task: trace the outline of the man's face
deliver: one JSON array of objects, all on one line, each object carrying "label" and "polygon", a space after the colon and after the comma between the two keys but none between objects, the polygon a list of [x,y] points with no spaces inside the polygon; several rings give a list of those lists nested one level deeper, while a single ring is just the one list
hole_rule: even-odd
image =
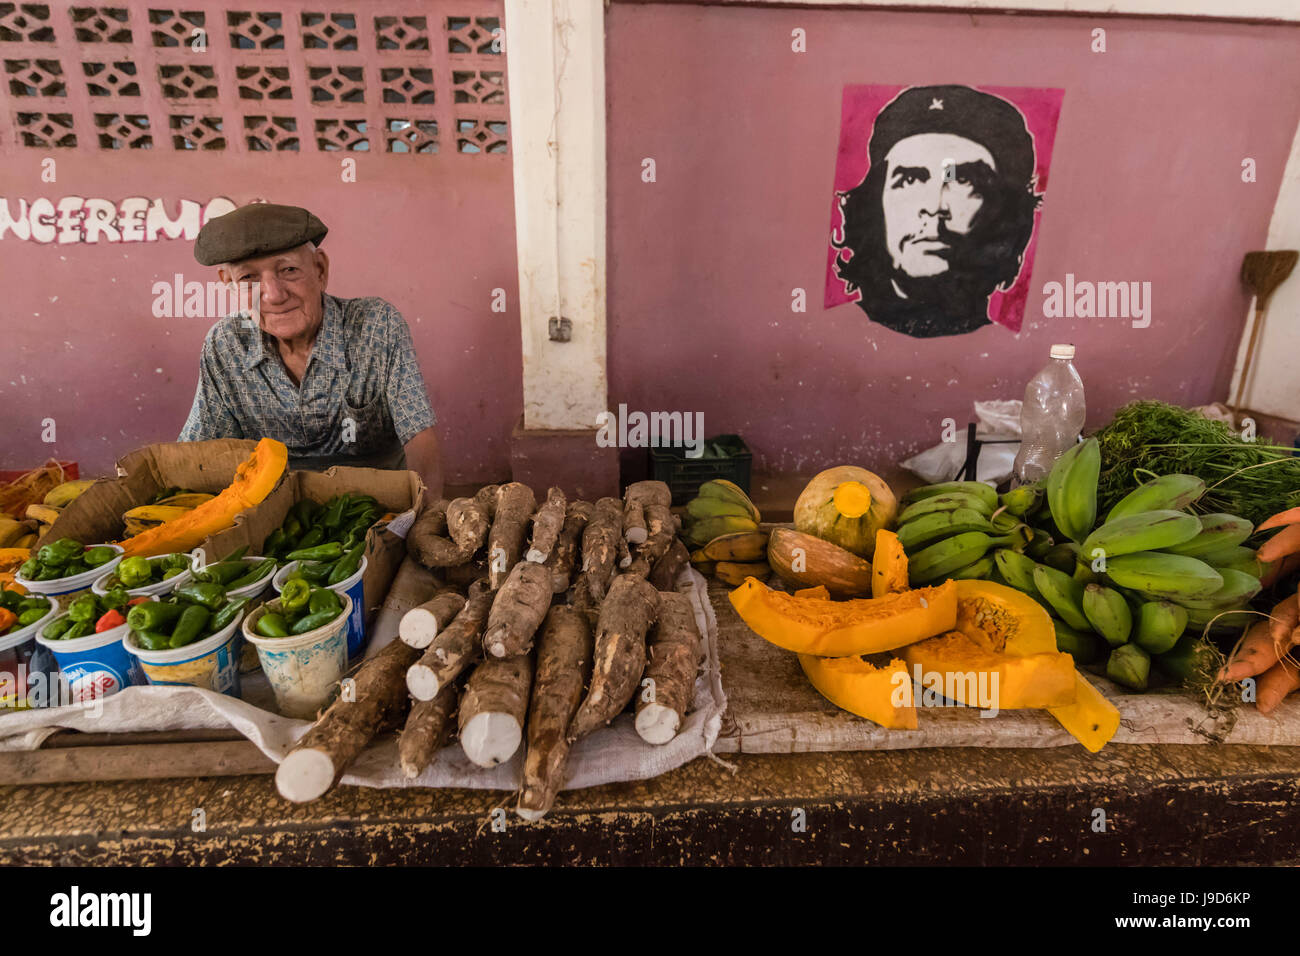
[{"label": "man's face", "polygon": [[[897,142],[885,156],[886,176],[882,199],[887,247],[893,267],[911,277],[941,276],[949,270],[953,237],[966,235],[983,202],[976,185],[987,181],[994,168],[994,159],[987,149],[972,140],[950,134],[931,133],[911,136]],[[954,165],[952,182],[944,182],[945,160]]]},{"label": "man's face", "polygon": [[292,339],[313,334],[319,327],[323,314],[322,294],[325,289],[328,276],[328,259],[324,253],[305,244],[292,250],[228,265],[220,270],[222,281],[257,285],[260,297],[258,321],[263,330],[278,339]]}]

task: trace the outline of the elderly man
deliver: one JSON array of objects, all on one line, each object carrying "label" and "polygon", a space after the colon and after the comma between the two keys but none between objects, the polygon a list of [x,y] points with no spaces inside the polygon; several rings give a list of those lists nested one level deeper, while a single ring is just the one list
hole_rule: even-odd
[{"label": "elderly man", "polygon": [[201,265],[217,267],[220,281],[256,290],[255,320],[245,315],[229,315],[211,328],[203,345],[195,400],[179,440],[274,437],[288,445],[291,468],[319,469],[338,464],[395,469],[411,468],[420,474],[434,499],[442,495],[443,479],[435,422],[406,321],[391,304],[377,297],[342,299],[326,293],[330,261],[318,246],[328,231],[318,218],[301,207],[253,203],[207,222],[196,239],[195,256]]}]

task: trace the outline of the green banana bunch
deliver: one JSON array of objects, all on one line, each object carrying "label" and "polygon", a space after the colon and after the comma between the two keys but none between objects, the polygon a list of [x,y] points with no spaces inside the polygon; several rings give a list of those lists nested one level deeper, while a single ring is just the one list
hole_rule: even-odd
[{"label": "green banana bunch", "polygon": [[1072,627],[1089,632],[1092,626],[1083,609],[1084,585],[1067,574],[1045,565],[1038,565],[1033,572],[1034,583],[1039,593],[1052,607],[1060,618]]},{"label": "green banana bunch", "polygon": [[951,573],[981,559],[990,549],[998,547],[1023,547],[1027,540],[1024,532],[1013,532],[1004,536],[992,536],[984,532],[975,531],[955,535],[928,546],[909,558],[909,578],[914,586],[946,577]]},{"label": "green banana bunch", "polygon": [[1132,641],[1151,654],[1161,654],[1171,649],[1188,625],[1188,612],[1176,604],[1166,601],[1144,602],[1138,609]]},{"label": "green banana bunch", "polygon": [[1159,598],[1169,598],[1180,602],[1207,598],[1222,588],[1224,580],[1218,571],[1196,558],[1159,552],[1138,552],[1107,559],[1106,576],[1113,584]]},{"label": "green banana bunch", "polygon": [[1228,514],[1216,513],[1199,516],[1200,532],[1187,541],[1149,550],[1163,550],[1173,553],[1204,559],[1216,553],[1241,545],[1254,532],[1254,526],[1249,520]]},{"label": "green banana bunch", "polygon": [[1094,527],[1096,516],[1097,485],[1100,469],[1100,450],[1097,438],[1090,438],[1068,450],[1058,458],[1047,478],[1046,487],[1049,508],[1054,522],[1065,536],[1076,542],[1082,542]]},{"label": "green banana bunch", "polygon": [[1009,586],[1035,597],[1040,596],[1034,581],[1034,570],[1037,566],[1036,562],[1025,555],[1010,549],[1001,548],[994,551],[992,556],[999,573]]},{"label": "green banana bunch", "polygon": [[1108,521],[1090,533],[1082,544],[1082,554],[1085,560],[1092,561],[1096,556],[1096,550],[1100,549],[1106,558],[1143,551],[1173,550],[1172,546],[1188,543],[1200,535],[1202,526],[1196,516],[1173,510],[1156,510],[1127,515]]},{"label": "green banana bunch", "polygon": [[1093,630],[1098,634],[1112,647],[1118,646],[1128,641],[1132,630],[1133,622],[1132,612],[1125,598],[1116,590],[1097,584],[1088,584],[1084,590],[1082,601],[1082,609]]},{"label": "green banana bunch", "polygon": [[1193,475],[1173,474],[1159,477],[1135,489],[1117,503],[1106,516],[1107,523],[1125,515],[1156,510],[1168,510],[1181,511],[1200,498],[1206,489],[1204,481]]},{"label": "green banana bunch", "polygon": [[1056,618],[1052,618],[1058,651],[1069,653],[1076,664],[1089,664],[1101,659],[1104,643],[1094,634],[1073,628]]},{"label": "green banana bunch", "polygon": [[917,516],[898,526],[896,533],[905,553],[909,554],[937,540],[958,534],[975,531],[992,532],[994,528],[986,516],[980,512],[969,508],[958,508],[951,511],[934,511]]},{"label": "green banana bunch", "polygon": [[907,506],[929,498],[954,494],[968,494],[980,499],[986,507],[986,513],[991,514],[999,505],[999,497],[994,488],[982,482],[976,481],[951,481],[922,486],[914,489],[903,496],[902,503]]},{"label": "green banana bunch", "polygon": [[985,498],[963,492],[954,492],[921,499],[909,505],[898,515],[896,520],[898,525],[903,525],[921,516],[929,513],[962,509],[973,510],[987,518],[992,515],[994,508],[990,506]]}]

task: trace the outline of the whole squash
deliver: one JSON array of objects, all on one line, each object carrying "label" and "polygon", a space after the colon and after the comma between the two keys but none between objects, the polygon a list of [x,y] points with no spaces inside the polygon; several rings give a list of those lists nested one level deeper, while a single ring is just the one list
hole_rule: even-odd
[{"label": "whole squash", "polygon": [[871,558],[874,552],[877,530],[892,527],[898,511],[898,502],[887,483],[877,475],[863,468],[845,465],[824,470],[813,478],[799,495],[794,510],[794,523],[797,530],[831,542],[846,550],[865,558]]}]

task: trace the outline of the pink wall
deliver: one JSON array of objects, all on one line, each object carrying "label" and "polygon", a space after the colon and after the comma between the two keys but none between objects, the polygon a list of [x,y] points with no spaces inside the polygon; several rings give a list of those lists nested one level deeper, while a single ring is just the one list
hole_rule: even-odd
[{"label": "pink wall", "polygon": [[[454,129],[459,118],[498,119],[507,115],[503,98],[468,104],[452,89],[453,71],[505,68],[502,55],[449,53],[448,16],[501,16],[498,2],[363,5],[355,19],[360,40],[352,51],[307,49],[300,35],[300,14],[320,7],[297,0],[283,2],[284,49],[233,50],[224,31],[226,4],[197,0],[212,32],[208,60],[184,48],[151,46],[145,2],[129,3],[132,44],[80,42],[73,37],[66,3],[54,3],[51,21],[58,41],[43,46],[0,39],[0,56],[45,56],[60,59],[67,96],[25,99],[0,89],[0,193],[17,215],[19,199],[162,197],[173,212],[178,202],[224,196],[241,205],[256,197],[309,207],[331,228],[323,247],[331,259],[330,293],[345,297],[377,295],[394,303],[409,323],[439,425],[450,482],[498,479],[509,471],[508,438],[523,405],[510,154],[457,152]],[[192,259],[192,240],[52,245],[10,236],[0,238],[0,304],[5,360],[0,389],[0,468],[29,467],[50,455],[78,460],[83,475],[106,473],[117,458],[145,443],[175,440],[189,411],[197,379],[199,351],[211,319],[153,318],[153,284],[181,272],[187,281],[216,278]],[[214,63],[219,97],[188,104],[162,99],[152,58],[160,63]],[[79,59],[139,62],[140,101],[87,99]],[[316,104],[306,90],[305,69],[311,64],[356,65],[364,70],[365,104]],[[105,108],[148,113],[156,142],[151,150],[102,149],[89,115]],[[77,148],[24,147],[14,127],[18,110],[71,110],[77,122]],[[297,117],[300,152],[249,152],[240,134],[242,115],[268,112]],[[223,115],[226,150],[177,151],[165,130],[169,115],[190,112]],[[391,115],[437,120],[441,147],[437,155],[386,153],[380,128]],[[287,66],[294,98],[265,104],[239,97],[231,80],[237,65]],[[391,105],[381,93],[380,67],[430,67],[436,106]],[[369,122],[370,152],[320,151],[311,132],[315,118],[363,118]],[[425,16],[428,42],[423,48],[377,52],[375,15]],[[43,445],[41,421],[54,418],[58,442]],[[57,160],[57,182],[43,182],[41,161]],[[356,182],[343,182],[341,159],[356,159]],[[492,289],[505,289],[506,312],[492,312]]]},{"label": "pink wall", "polygon": [[[1125,19],[707,7],[615,3],[608,19],[610,401],[634,409],[703,410],[707,433],[738,432],[746,438],[763,470],[805,472],[847,461],[882,468],[938,441],[942,418],[970,421],[973,399],[1018,397],[1054,341],[1074,341],[1089,400],[1089,428],[1099,427],[1121,403],[1144,396],[1191,405],[1224,399],[1248,301],[1237,280],[1243,252],[1262,247],[1300,108],[1300,32],[1293,28]],[[1024,326],[1019,336],[996,324],[956,338],[913,339],[868,322],[857,305],[821,308],[843,85],[866,83],[1059,87],[1065,89]],[[1133,330],[1128,319],[1043,319],[1043,283],[1077,279],[1152,282],[1151,327]],[[1249,155],[1258,163],[1258,183],[1241,183],[1241,161]],[[1091,30],[1105,27],[1109,53],[1090,53]],[[791,289],[807,289],[808,312],[791,312]],[[791,30],[806,30],[808,53],[791,53]],[[656,161],[657,182],[641,182],[642,160]]]}]

